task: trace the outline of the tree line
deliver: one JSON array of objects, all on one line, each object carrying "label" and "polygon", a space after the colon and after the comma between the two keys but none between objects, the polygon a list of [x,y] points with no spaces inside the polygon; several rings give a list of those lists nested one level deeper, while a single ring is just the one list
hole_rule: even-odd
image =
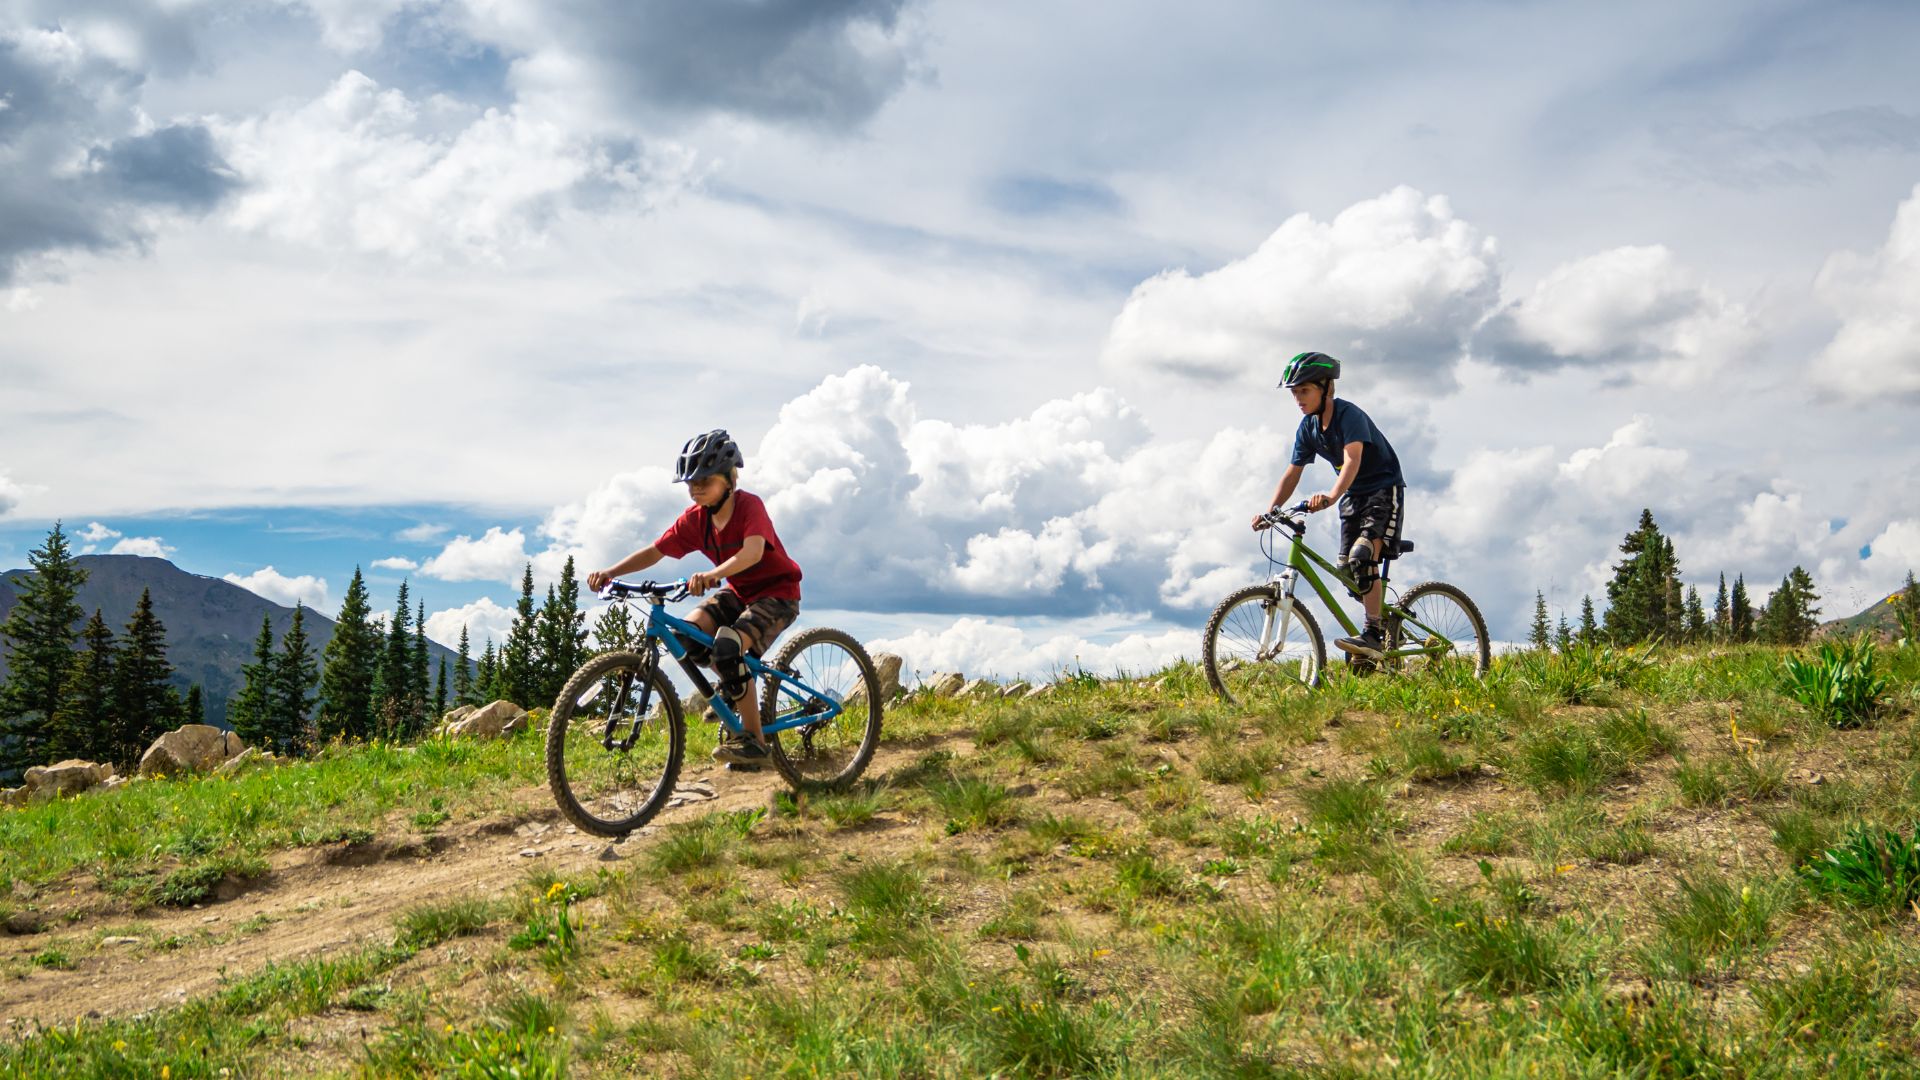
[{"label": "tree line", "polygon": [[[276,640],[271,615],[264,617],[239,689],[228,704],[228,723],[249,744],[287,754],[304,754],[332,740],[416,739],[452,706],[505,699],[523,705],[552,700],[571,673],[590,655],[576,567],[569,556],[559,579],[536,606],[531,563],[525,566],[514,621],[498,650],[489,637],[477,664],[471,654],[468,630],[463,626],[455,665],[431,669],[424,607],[401,582],[391,619],[374,618],[364,577],[357,566],[340,609],[333,636],[317,659],[306,633],[305,607],[297,603],[288,630]],[[29,554],[33,576],[15,580],[19,598],[0,630],[8,651],[9,675],[0,689],[0,775],[16,775],[27,766],[78,757],[130,768],[157,736],[183,723],[205,722],[200,686],[178,694],[166,653],[165,630],[145,590],[128,625],[116,636],[97,608],[89,619],[75,598],[88,577],[57,522],[41,547]],[[601,648],[624,647],[635,632],[625,608],[614,607],[599,619],[594,632]]]},{"label": "tree line", "polygon": [[[1677,643],[1757,643],[1789,646],[1807,643],[1819,625],[1818,595],[1811,574],[1796,564],[1762,605],[1755,609],[1742,574],[1736,574],[1731,586],[1722,572],[1710,612],[1696,587],[1683,585],[1672,539],[1662,533],[1650,510],[1644,508],[1637,525],[1620,543],[1621,558],[1606,585],[1606,610],[1598,619],[1591,595],[1583,596],[1577,625],[1570,625],[1564,613],[1551,625],[1545,594],[1538,589],[1528,642],[1537,649],[1557,648],[1564,651],[1576,645],[1633,644],[1655,640]],[[1920,589],[1909,572],[1905,601],[1920,606]]]}]

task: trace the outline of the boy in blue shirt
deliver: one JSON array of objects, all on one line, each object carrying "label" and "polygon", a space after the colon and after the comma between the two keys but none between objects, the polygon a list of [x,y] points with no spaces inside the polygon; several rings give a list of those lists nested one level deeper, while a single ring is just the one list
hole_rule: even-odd
[{"label": "boy in blue shirt", "polygon": [[[1339,501],[1341,524],[1341,566],[1353,577],[1366,611],[1365,626],[1361,634],[1336,640],[1335,645],[1355,658],[1378,659],[1384,650],[1381,616],[1383,588],[1376,567],[1399,551],[1405,482],[1394,450],[1364,411],[1347,400],[1334,398],[1334,383],[1340,376],[1340,362],[1322,352],[1304,352],[1294,357],[1285,368],[1280,386],[1291,391],[1303,417],[1296,432],[1290,467],[1282,477],[1272,501],[1274,508],[1285,504],[1297,486],[1305,468],[1316,456],[1326,459],[1336,470],[1336,483],[1328,491],[1310,496],[1308,510],[1315,513]],[[1261,517],[1254,518],[1256,529],[1265,524]]]}]

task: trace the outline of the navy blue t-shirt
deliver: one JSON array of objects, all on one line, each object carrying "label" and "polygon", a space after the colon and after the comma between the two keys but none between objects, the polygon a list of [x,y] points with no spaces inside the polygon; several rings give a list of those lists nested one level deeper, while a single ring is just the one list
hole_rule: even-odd
[{"label": "navy blue t-shirt", "polygon": [[1335,398],[1331,426],[1323,432],[1318,414],[1303,417],[1297,430],[1291,463],[1300,467],[1310,464],[1315,456],[1329,460],[1337,474],[1345,462],[1345,446],[1353,441],[1365,444],[1359,474],[1347,490],[1353,495],[1363,495],[1391,486],[1403,485],[1404,481],[1396,453],[1365,412],[1345,399]]}]

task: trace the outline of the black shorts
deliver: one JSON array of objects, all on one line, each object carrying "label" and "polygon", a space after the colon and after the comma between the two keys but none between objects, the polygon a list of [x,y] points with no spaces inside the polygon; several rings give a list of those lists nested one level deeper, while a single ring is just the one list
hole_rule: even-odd
[{"label": "black shorts", "polygon": [[1389,561],[1397,555],[1403,527],[1404,486],[1395,485],[1357,496],[1350,492],[1343,496],[1340,505],[1341,534],[1340,561],[1344,562],[1356,541],[1362,538],[1382,540],[1382,562]]},{"label": "black shorts", "polygon": [[797,619],[800,605],[797,601],[764,597],[749,604],[743,604],[739,595],[731,589],[723,588],[704,600],[696,610],[706,612],[714,621],[716,628],[729,625],[749,636],[752,643],[750,651],[757,656],[763,656],[775,639]]}]

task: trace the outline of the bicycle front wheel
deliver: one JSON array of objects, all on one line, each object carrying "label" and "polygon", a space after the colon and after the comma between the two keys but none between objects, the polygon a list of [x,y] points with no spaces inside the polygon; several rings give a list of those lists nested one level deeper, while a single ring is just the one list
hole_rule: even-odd
[{"label": "bicycle front wheel", "polygon": [[[883,707],[877,670],[862,645],[847,633],[819,626],[797,634],[782,648],[772,666],[795,677],[811,694],[771,676],[765,679],[760,713],[765,726],[824,712],[829,702],[840,705],[839,714],[770,735],[767,739],[775,767],[797,792],[841,790],[854,781],[870,763],[880,739]],[[782,688],[800,693],[798,700]]]},{"label": "bicycle front wheel", "polygon": [[1326,665],[1326,651],[1320,629],[1303,604],[1271,585],[1251,585],[1231,594],[1219,603],[1203,631],[1202,662],[1209,684],[1222,699],[1236,704],[1288,691],[1306,691],[1316,686]]},{"label": "bicycle front wheel", "polygon": [[[641,827],[664,807],[675,787],[684,751],[685,732],[681,706],[670,680],[647,658],[635,652],[613,651],[592,658],[572,675],[558,695],[549,719],[546,743],[546,765],[550,789],[563,815],[579,829],[600,836],[621,837]],[[642,713],[642,696],[649,702]]]},{"label": "bicycle front wheel", "polygon": [[1388,652],[1409,648],[1426,649],[1423,653],[1393,658],[1395,666],[1409,674],[1466,674],[1475,679],[1483,678],[1490,666],[1490,644],[1484,620],[1476,605],[1461,589],[1443,582],[1435,581],[1419,584],[1406,592],[1398,606],[1406,615],[1390,618],[1387,638]]}]

